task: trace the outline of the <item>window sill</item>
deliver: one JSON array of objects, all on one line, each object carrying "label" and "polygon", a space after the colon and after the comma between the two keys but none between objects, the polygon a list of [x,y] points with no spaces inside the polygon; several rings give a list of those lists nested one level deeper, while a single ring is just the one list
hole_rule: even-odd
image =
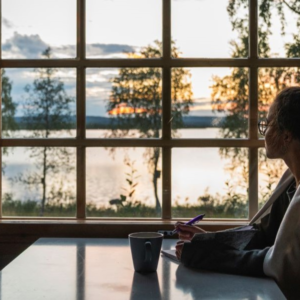
[{"label": "window sill", "polygon": [[[85,220],[63,219],[2,219],[0,222],[0,236],[20,236],[24,237],[28,236],[36,238],[43,237],[84,237],[113,238],[122,238],[127,237],[130,232],[142,231],[173,230],[175,221],[163,220],[125,220],[97,219]],[[202,221],[200,227],[207,231],[217,231],[244,225],[249,222],[245,220],[213,220],[209,221]]]}]

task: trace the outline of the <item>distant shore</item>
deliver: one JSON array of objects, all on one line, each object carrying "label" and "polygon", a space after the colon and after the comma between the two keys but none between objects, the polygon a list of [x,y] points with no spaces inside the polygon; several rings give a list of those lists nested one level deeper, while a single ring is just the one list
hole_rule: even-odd
[{"label": "distant shore", "polygon": [[[223,117],[205,116],[184,116],[182,119],[182,126],[177,128],[209,128],[220,127],[224,119]],[[122,123],[122,119],[105,117],[93,116],[86,116],[86,129],[120,129],[125,128]],[[17,124],[19,130],[26,130],[30,129],[26,123],[26,117],[15,117],[15,121]],[[76,125],[76,117],[72,116],[69,121],[71,125],[71,129],[75,129]],[[135,128],[133,124],[131,125],[126,122],[126,129]],[[63,125],[60,129],[66,129]]]}]

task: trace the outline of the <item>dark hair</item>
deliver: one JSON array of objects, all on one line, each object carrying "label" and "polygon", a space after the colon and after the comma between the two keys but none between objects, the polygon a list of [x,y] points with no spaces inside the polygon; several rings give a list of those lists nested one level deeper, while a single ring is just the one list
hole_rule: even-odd
[{"label": "dark hair", "polygon": [[300,140],[300,86],[294,86],[283,89],[275,98],[276,106],[276,122],[278,127],[280,131],[286,130],[290,132],[294,138]]}]

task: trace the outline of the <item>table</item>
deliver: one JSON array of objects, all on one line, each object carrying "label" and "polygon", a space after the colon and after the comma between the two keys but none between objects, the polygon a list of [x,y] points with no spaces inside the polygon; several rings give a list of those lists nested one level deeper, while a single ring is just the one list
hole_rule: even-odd
[{"label": "table", "polygon": [[[160,299],[166,300],[173,299],[228,299],[232,300],[237,299],[275,299],[280,300],[285,298],[275,283],[270,279],[266,279],[215,273],[189,269],[177,263],[166,257],[161,257],[159,263],[157,272],[144,275],[135,272],[134,273],[128,239],[64,238],[41,238],[31,246],[0,272],[0,300],[18,299],[27,300],[46,300],[50,299],[63,300],[123,299],[137,300]],[[169,249],[175,245],[176,240],[163,240],[163,249]]]}]

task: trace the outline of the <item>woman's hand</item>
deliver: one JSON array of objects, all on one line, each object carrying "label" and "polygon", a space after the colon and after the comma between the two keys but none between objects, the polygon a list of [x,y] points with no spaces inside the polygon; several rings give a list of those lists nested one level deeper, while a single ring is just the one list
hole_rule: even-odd
[{"label": "woman's hand", "polygon": [[179,239],[181,240],[185,240],[189,241],[193,238],[194,234],[199,233],[205,233],[207,232],[197,226],[191,225],[184,225],[183,223],[179,222],[175,224],[175,228],[178,232]]}]

